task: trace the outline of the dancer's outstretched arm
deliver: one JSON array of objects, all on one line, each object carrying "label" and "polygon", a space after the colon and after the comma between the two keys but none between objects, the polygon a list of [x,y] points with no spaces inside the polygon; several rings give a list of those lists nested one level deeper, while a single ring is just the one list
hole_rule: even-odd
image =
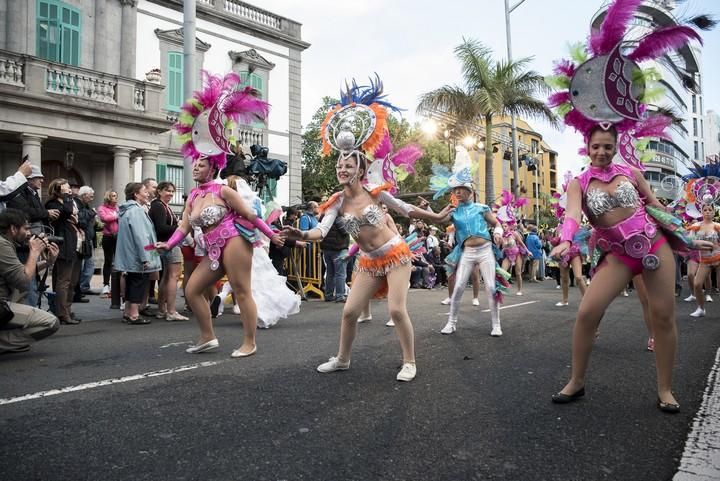
[{"label": "dancer's outstretched arm", "polygon": [[550,256],[554,258],[560,258],[569,249],[572,244],[572,238],[579,228],[582,214],[581,206],[582,200],[582,194],[580,185],[577,179],[573,179],[568,185],[567,194],[567,205],[564,222],[559,232],[560,241],[557,246],[552,249]]}]

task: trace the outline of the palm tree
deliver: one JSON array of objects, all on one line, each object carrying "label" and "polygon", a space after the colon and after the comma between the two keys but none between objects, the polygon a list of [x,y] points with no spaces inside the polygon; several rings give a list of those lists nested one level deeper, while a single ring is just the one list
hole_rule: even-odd
[{"label": "palm tree", "polygon": [[535,98],[535,94],[549,92],[542,76],[534,71],[526,70],[533,57],[524,58],[510,62],[506,61],[493,62],[492,51],[477,40],[463,38],[463,43],[455,48],[455,53],[462,65],[464,86],[447,85],[422,95],[417,109],[420,114],[431,111],[440,111],[456,119],[457,123],[471,125],[484,124],[486,141],[485,158],[485,183],[486,203],[490,204],[495,200],[494,185],[492,138],[493,117],[514,114],[521,117],[532,117],[545,119],[553,125],[557,125],[557,119],[544,102]]}]

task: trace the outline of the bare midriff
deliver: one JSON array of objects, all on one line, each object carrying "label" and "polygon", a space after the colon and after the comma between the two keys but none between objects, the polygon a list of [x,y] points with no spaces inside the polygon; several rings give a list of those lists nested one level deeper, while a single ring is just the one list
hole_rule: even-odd
[{"label": "bare midriff", "polygon": [[360,232],[356,240],[357,243],[361,250],[365,252],[370,252],[384,245],[396,235],[388,226],[387,224],[382,224],[378,226],[365,225],[360,227]]},{"label": "bare midriff", "polygon": [[463,245],[466,247],[477,247],[481,246],[485,244],[490,241],[483,238],[474,236],[470,236],[472,237],[467,238],[464,243]]}]

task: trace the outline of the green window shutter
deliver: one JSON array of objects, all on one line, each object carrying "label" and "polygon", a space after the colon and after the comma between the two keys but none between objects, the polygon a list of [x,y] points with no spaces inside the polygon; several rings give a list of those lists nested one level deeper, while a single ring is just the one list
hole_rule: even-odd
[{"label": "green window shutter", "polygon": [[[266,98],[266,93],[264,89],[264,82],[263,78],[259,75],[254,73],[250,73],[246,71],[239,72],[242,87],[246,87],[249,86],[257,90],[259,94],[259,98],[264,99]],[[265,127],[265,122],[257,120],[252,123],[253,127],[261,129]]]},{"label": "green window shutter", "polygon": [[179,111],[183,102],[183,54],[180,52],[168,52],[168,69],[167,92],[167,109],[173,111]]},{"label": "green window shutter", "polygon": [[167,180],[167,165],[158,163],[157,165],[156,163],[156,179],[158,182],[162,181]]},{"label": "green window shutter", "polygon": [[58,0],[38,0],[37,4],[36,31],[36,55],[47,60],[60,62],[77,66],[80,62],[81,18],[80,11]]}]

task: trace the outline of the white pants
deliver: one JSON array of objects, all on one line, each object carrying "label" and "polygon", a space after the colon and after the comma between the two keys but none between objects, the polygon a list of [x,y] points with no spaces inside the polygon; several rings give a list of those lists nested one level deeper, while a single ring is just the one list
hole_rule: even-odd
[{"label": "white pants", "polygon": [[499,306],[494,298],[495,286],[495,269],[496,263],[491,244],[489,241],[481,246],[473,247],[464,247],[462,254],[455,272],[455,284],[451,299],[449,321],[457,322],[457,314],[460,306],[460,302],[470,276],[476,265],[480,265],[479,266],[488,300],[492,321],[492,327],[500,326],[499,310]]}]

